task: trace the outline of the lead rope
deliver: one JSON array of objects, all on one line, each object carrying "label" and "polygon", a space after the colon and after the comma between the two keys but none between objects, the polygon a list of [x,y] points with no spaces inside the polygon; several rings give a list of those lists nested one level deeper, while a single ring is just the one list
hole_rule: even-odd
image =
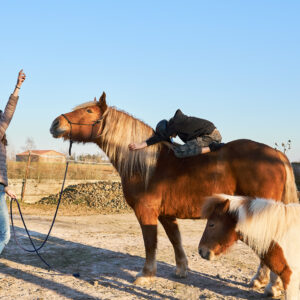
[{"label": "lead rope", "polygon": [[[20,209],[19,201],[15,198],[11,198],[10,203],[10,211],[12,227],[14,238],[15,241],[18,246],[25,251],[31,253],[35,252],[44,264],[48,267],[48,271],[53,270],[53,269],[40,254],[39,252],[43,247],[46,243],[49,237],[55,222],[58,210],[60,205],[66,179],[68,169],[69,161],[66,162],[66,167],[63,181],[58,201],[56,209],[51,226],[46,237],[42,243],[39,247],[36,247],[28,230],[22,214],[21,207]],[[18,209],[25,229],[32,246],[33,246],[33,250],[29,249],[27,249],[20,244],[17,239],[13,220],[12,205],[13,201],[17,202]],[[73,141],[70,140],[69,152],[69,156],[71,156],[71,150],[73,142]],[[73,276],[78,277],[79,277],[79,273],[74,273]]]}]

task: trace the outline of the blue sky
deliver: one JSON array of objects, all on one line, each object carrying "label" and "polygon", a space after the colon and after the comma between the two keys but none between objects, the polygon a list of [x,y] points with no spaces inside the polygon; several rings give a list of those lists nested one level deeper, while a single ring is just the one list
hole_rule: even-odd
[{"label": "blue sky", "polygon": [[[171,117],[177,108],[181,108],[184,113],[208,119],[214,122],[220,131],[225,142],[240,138],[248,138],[274,146],[275,141],[279,143],[292,139],[292,148],[287,154],[292,161],[300,161],[299,119],[300,107],[300,34],[299,1],[117,1],[2,1],[0,12],[0,43],[1,47],[0,64],[0,105],[2,109],[15,84],[17,72],[22,67],[28,76],[21,90],[18,107],[8,132],[10,148],[18,152],[25,143],[26,137],[32,137],[39,149],[54,149],[60,151],[68,147],[67,143],[52,138],[49,132],[50,124],[55,117],[80,103],[91,100],[105,91],[108,103],[125,110],[154,127],[159,120]],[[86,145],[73,148],[77,152],[96,152],[97,147]]]}]

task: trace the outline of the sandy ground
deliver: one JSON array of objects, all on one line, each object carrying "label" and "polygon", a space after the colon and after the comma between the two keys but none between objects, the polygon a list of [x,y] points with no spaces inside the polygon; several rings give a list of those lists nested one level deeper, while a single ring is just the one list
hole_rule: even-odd
[{"label": "sandy ground", "polygon": [[[211,262],[201,259],[197,252],[197,247],[206,221],[180,220],[180,226],[183,238],[183,244],[189,260],[190,273],[186,279],[179,279],[174,276],[174,255],[172,247],[162,227],[159,227],[158,248],[157,256],[158,266],[157,278],[155,283],[148,287],[136,286],[132,284],[136,275],[142,267],[144,262],[144,247],[140,228],[134,214],[112,215],[59,216],[53,230],[50,240],[41,252],[43,256],[52,266],[65,273],[47,271],[43,264],[35,254],[26,253],[17,247],[13,238],[4,250],[0,260],[0,299],[171,299],[263,299],[263,291],[252,291],[247,285],[254,274],[258,264],[258,260],[251,250],[242,243],[238,243],[231,252],[216,261]],[[44,237],[49,227],[51,217],[38,214],[25,216],[29,227],[37,242]],[[16,216],[17,233],[21,242],[29,246],[18,218]],[[71,275],[80,272],[80,277],[76,278]]]}]

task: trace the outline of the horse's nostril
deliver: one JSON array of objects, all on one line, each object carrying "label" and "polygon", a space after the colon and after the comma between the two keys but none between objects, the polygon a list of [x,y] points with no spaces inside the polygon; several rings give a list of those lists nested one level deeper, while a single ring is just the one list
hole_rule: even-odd
[{"label": "horse's nostril", "polygon": [[200,255],[203,259],[211,260],[211,259],[213,256],[212,252],[206,248],[200,248],[198,251]]},{"label": "horse's nostril", "polygon": [[53,129],[58,127],[60,122],[59,121],[58,119],[57,119],[53,121],[51,128],[53,128]]}]

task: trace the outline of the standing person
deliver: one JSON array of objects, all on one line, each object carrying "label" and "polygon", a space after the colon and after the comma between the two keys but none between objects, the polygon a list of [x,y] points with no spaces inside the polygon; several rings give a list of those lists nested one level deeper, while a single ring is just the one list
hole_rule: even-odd
[{"label": "standing person", "polygon": [[13,92],[10,96],[5,108],[4,112],[0,111],[0,254],[5,246],[9,242],[10,236],[10,230],[8,210],[5,199],[5,194],[12,198],[16,198],[16,194],[8,186],[7,172],[6,157],[6,145],[7,147],[6,131],[9,125],[15,111],[16,106],[18,101],[18,97],[19,91],[26,77],[22,69],[18,75],[17,83]]},{"label": "standing person", "polygon": [[207,120],[195,117],[187,116],[178,109],[173,117],[169,121],[163,120],[157,124],[155,132],[153,136],[142,142],[129,144],[129,150],[139,150],[162,141],[172,142],[172,137],[178,136],[185,144],[181,145],[175,144],[173,146],[173,150],[176,157],[180,158],[193,156],[218,150],[223,145],[221,142],[222,138],[221,135],[213,123]]}]

